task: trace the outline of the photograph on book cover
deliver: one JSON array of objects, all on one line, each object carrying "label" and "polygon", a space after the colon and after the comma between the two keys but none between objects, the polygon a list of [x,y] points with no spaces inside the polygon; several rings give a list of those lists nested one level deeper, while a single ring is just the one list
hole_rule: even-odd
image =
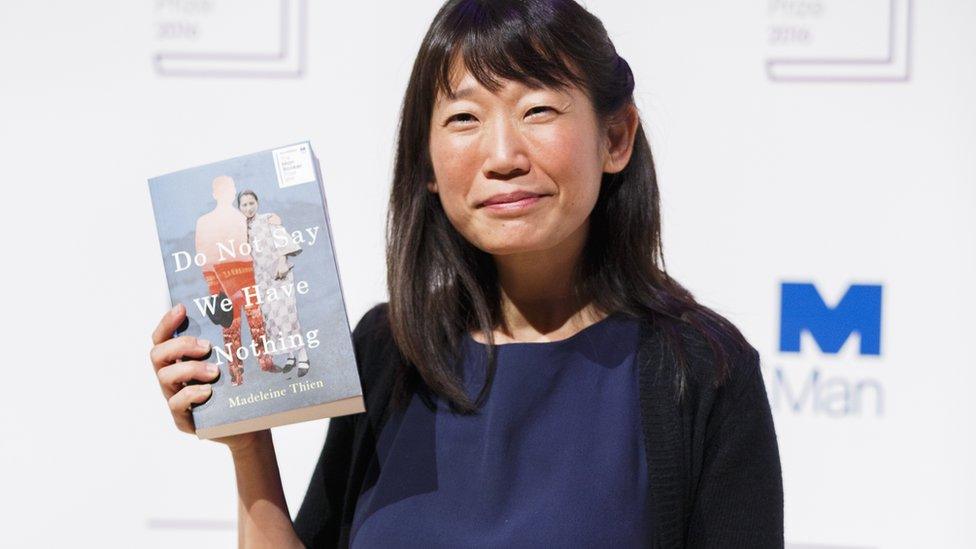
[{"label": "photograph on book cover", "polygon": [[349,325],[337,272],[323,196],[307,142],[184,170],[149,180],[163,260],[172,300],[186,305],[188,322],[179,335],[191,335],[209,340],[214,348],[209,359],[222,371],[209,401],[194,408],[194,418],[198,428],[273,414],[362,394],[349,338]]}]

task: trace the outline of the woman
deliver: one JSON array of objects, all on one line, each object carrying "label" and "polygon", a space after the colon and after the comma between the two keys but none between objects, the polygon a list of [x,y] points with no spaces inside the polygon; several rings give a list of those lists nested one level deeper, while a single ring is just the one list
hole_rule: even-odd
[{"label": "woman", "polygon": [[[756,352],[730,322],[703,306],[665,272],[661,252],[658,192],[651,152],[633,101],[634,79],[626,62],[617,54],[600,21],[570,0],[449,0],[436,15],[421,46],[405,93],[391,197],[387,247],[389,300],[365,313],[353,333],[368,412],[333,419],[305,498],[293,523],[282,496],[272,439],[267,431],[227,439],[237,469],[241,537],[279,547],[526,546],[783,547],[783,491],[777,441]],[[207,398],[207,389],[176,390],[179,380],[206,379],[201,363],[169,363],[167,358],[190,354],[192,341],[165,341],[184,314],[180,306],[157,328],[155,357],[177,424],[192,433],[184,407]]]},{"label": "woman", "polygon": [[252,244],[252,254],[255,280],[260,292],[264,293],[271,289],[276,289],[277,299],[262,301],[261,306],[268,342],[263,349],[270,356],[288,355],[285,368],[275,370],[288,373],[295,367],[297,356],[298,377],[305,376],[310,367],[298,315],[295,293],[284,289],[294,287],[292,267],[287,258],[301,253],[301,248],[290,238],[280,238],[289,234],[282,226],[281,219],[274,213],[257,214],[259,199],[253,190],[245,190],[238,194],[237,204],[247,221],[247,238]]}]

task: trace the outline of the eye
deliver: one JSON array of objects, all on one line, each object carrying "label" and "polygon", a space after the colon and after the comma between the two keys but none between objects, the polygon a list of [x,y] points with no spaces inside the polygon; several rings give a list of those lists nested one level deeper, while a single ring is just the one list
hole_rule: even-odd
[{"label": "eye", "polygon": [[544,112],[548,110],[549,111],[556,112],[554,111],[556,110],[551,107],[547,106],[539,106],[529,109],[528,114],[531,114],[530,115],[535,112]]},{"label": "eye", "polygon": [[459,113],[452,116],[447,119],[446,124],[449,124],[456,119],[460,120],[466,117],[470,119],[474,119],[474,117],[469,113]]}]

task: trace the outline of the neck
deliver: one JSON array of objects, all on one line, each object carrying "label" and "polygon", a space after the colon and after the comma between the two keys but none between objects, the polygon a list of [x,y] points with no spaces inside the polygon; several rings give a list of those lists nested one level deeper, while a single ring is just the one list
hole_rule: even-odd
[{"label": "neck", "polygon": [[496,339],[535,340],[542,336],[560,340],[562,335],[571,334],[605,317],[590,304],[580,302],[574,292],[578,266],[581,260],[588,230],[588,219],[574,232],[553,248],[536,251],[494,256],[499,281],[501,310],[503,321],[500,332],[496,332]]}]

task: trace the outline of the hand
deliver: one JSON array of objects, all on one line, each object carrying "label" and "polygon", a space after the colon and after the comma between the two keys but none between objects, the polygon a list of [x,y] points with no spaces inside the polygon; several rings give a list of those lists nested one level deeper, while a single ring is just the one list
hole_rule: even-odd
[{"label": "hand", "polygon": [[275,278],[280,280],[285,277],[292,267],[283,256],[279,261],[277,267],[276,274]]},{"label": "hand", "polygon": [[[212,390],[209,382],[215,381],[220,375],[216,364],[195,360],[184,360],[185,357],[205,358],[210,352],[212,347],[208,341],[190,336],[172,337],[173,333],[185,319],[186,311],[182,304],[178,304],[164,315],[152,335],[153,346],[150,352],[150,358],[177,428],[186,433],[195,434],[195,428],[190,410],[191,405],[205,402],[210,398]],[[261,431],[212,439],[213,441],[225,444],[233,451],[248,447],[262,438]],[[187,385],[192,379],[205,383]]]}]

